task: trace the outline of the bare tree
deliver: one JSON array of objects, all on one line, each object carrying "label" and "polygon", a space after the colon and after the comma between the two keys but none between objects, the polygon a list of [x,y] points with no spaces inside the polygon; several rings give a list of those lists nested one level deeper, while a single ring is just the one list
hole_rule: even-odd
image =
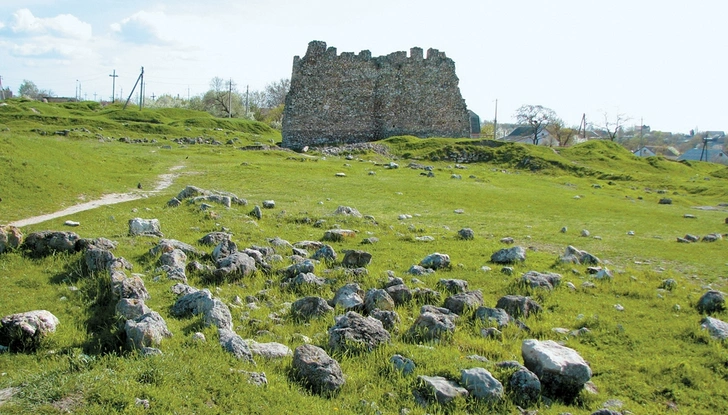
[{"label": "bare tree", "polygon": [[286,78],[269,83],[265,88],[265,106],[268,108],[274,108],[280,105],[285,104],[285,98],[290,88],[290,80]]},{"label": "bare tree", "polygon": [[248,98],[249,106],[250,110],[256,110],[265,107],[265,103],[266,99],[264,92],[256,90],[251,90],[248,94]]},{"label": "bare tree", "polygon": [[546,129],[549,133],[557,142],[560,147],[565,147],[572,144],[574,135],[577,133],[573,128],[565,127],[564,121],[559,118],[555,118],[551,123],[546,126]]},{"label": "bare tree", "polygon": [[549,108],[538,105],[524,105],[517,109],[516,114],[517,121],[519,124],[528,125],[532,128],[533,136],[532,141],[534,145],[538,145],[540,140],[540,136],[547,126],[557,119],[556,113]]},{"label": "bare tree", "polygon": [[610,141],[616,141],[618,135],[621,131],[623,126],[630,118],[622,113],[618,113],[614,116],[610,116],[608,112],[605,111],[603,114],[604,118],[604,123],[599,127],[606,131],[608,137]]}]

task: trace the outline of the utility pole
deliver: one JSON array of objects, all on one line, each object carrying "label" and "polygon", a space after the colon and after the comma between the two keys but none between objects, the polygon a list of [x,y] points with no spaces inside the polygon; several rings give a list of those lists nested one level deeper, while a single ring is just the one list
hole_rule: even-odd
[{"label": "utility pole", "polygon": [[97,93],[94,92],[93,96],[94,94],[94,101],[98,100],[97,99]]},{"label": "utility pole", "polygon": [[140,85],[140,99],[139,106],[140,110],[142,110],[144,102],[144,91],[145,87],[144,78],[144,69],[142,66],[141,70],[140,79],[141,80]]},{"label": "utility pole", "polygon": [[142,110],[144,102],[144,92],[145,88],[144,77],[144,70],[142,66],[141,72],[140,95],[140,101],[139,106],[141,111]]},{"label": "utility pole", "polygon": [[232,118],[232,109],[231,105],[232,99],[232,80],[230,77],[229,84],[229,91],[228,108],[229,118]]},{"label": "utility pole", "polygon": [[115,80],[118,76],[115,72],[115,68],[112,73],[112,74],[109,75],[109,77],[112,77],[112,103],[116,102],[115,101]]},{"label": "utility pole", "polygon": [[2,86],[2,76],[0,76],[0,95],[2,100],[6,100],[4,88]]},{"label": "utility pole", "polygon": [[143,79],[144,69],[142,66],[141,71],[141,72],[135,84],[124,105],[123,109],[125,109],[130,101],[135,89],[140,82],[140,80],[142,85],[140,88],[140,110],[142,109],[143,101]]},{"label": "utility pole", "polygon": [[494,139],[497,139],[497,115],[498,101],[496,98],[495,103],[495,107],[494,126]]},{"label": "utility pole", "polygon": [[79,99],[79,82],[77,78],[75,88],[75,98],[77,102]]},{"label": "utility pole", "polygon": [[640,147],[644,147],[643,138],[643,119],[641,116],[640,121]]},{"label": "utility pole", "polygon": [[709,161],[709,157],[708,143],[714,139],[709,137],[708,136],[706,131],[706,135],[703,139],[703,145],[701,153],[700,160],[698,161]]}]

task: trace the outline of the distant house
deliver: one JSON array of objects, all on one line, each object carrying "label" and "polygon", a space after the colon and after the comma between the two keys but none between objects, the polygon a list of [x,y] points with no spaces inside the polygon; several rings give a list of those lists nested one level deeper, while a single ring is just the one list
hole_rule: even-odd
[{"label": "distant house", "polygon": [[639,157],[644,157],[661,156],[667,159],[677,160],[680,155],[678,150],[671,146],[663,147],[665,146],[644,146],[632,152]]},{"label": "distant house", "polygon": [[726,135],[724,131],[706,131],[706,137],[713,138],[721,139],[725,139]]},{"label": "distant house", "polygon": [[577,144],[592,140],[602,139],[602,137],[594,131],[592,130],[585,130],[587,131],[582,131],[577,133],[577,134],[573,139],[573,144]]},{"label": "distant house", "polygon": [[654,150],[646,146],[641,148],[634,151],[632,153],[640,157],[650,157],[655,156],[657,155]]},{"label": "distant house", "polygon": [[638,134],[646,135],[651,133],[651,127],[647,125],[635,125],[625,129],[625,133],[633,135]]},{"label": "distant house", "polygon": [[[502,139],[503,141],[533,144],[534,128],[530,126],[518,126]],[[550,135],[546,129],[543,129],[538,133],[539,145],[550,146],[559,146],[558,141]]]},{"label": "distant house", "polygon": [[[511,132],[502,138],[503,141],[533,144],[533,127],[529,126],[516,126]],[[539,140],[538,144],[543,146],[556,147],[560,146],[560,145],[556,137],[552,136],[545,128],[538,135]],[[599,137],[592,131],[586,131],[585,136],[587,137],[583,137],[579,134],[573,135],[567,145],[572,145],[581,143]]]},{"label": "distant house", "polygon": [[715,145],[721,145],[725,143],[726,141],[726,135],[724,131],[706,131],[705,133],[705,137],[709,139]]},{"label": "distant house", "polygon": [[702,152],[705,151],[707,154],[707,160],[714,163],[718,163],[728,165],[728,156],[722,150],[716,149],[705,149],[701,148],[694,148],[687,151],[678,157],[678,161],[686,160],[697,161],[701,160],[701,154],[704,162],[706,159],[706,155]]}]

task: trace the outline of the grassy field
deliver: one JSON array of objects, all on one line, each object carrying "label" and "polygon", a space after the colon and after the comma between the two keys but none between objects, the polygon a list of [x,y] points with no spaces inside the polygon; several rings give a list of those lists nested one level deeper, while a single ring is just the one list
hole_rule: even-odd
[{"label": "grassy field", "polygon": [[[280,134],[259,123],[216,119],[182,110],[124,111],[81,103],[66,106],[13,101],[0,109],[0,224],[53,211],[109,193],[153,188],[158,176],[180,165],[179,175],[170,188],[136,201],[107,206],[23,228],[24,233],[43,230],[73,230],[83,237],[106,237],[120,243],[114,253],[131,261],[153,298],[146,303],[163,316],[174,336],[161,342],[162,356],[147,358],[126,350],[98,295],[106,285],[104,275],[83,276],[80,271],[81,254],[59,254],[36,260],[15,252],[0,254],[0,316],[38,309],[48,309],[62,321],[58,329],[36,353],[0,353],[0,389],[19,388],[13,398],[0,405],[0,413],[180,413],[343,413],[350,414],[402,413],[519,413],[510,400],[492,406],[462,399],[449,406],[419,407],[412,394],[418,375],[438,375],[458,380],[461,369],[481,366],[505,382],[508,374],[494,363],[522,359],[520,349],[525,338],[562,340],[590,363],[597,393],[582,392],[574,405],[545,401],[532,408],[543,414],[590,414],[611,399],[633,414],[685,413],[708,414],[728,412],[728,348],[702,330],[695,302],[709,288],[725,290],[728,262],[725,239],[712,243],[678,244],[675,237],[727,232],[728,177],[724,166],[705,163],[676,163],[657,158],[640,159],[610,142],[591,142],[559,151],[522,145],[483,146],[475,140],[391,138],[382,142],[390,154],[356,153],[350,157],[263,150],[245,151],[239,147],[280,142]],[[437,288],[439,278],[467,279],[470,289],[482,289],[486,307],[505,294],[532,295],[545,311],[525,320],[531,333],[507,327],[500,340],[482,338],[479,323],[463,317],[449,342],[412,345],[403,336],[419,313],[421,302],[395,308],[402,320],[392,332],[392,343],[365,354],[332,354],[340,362],[347,381],[339,394],[327,399],[314,394],[290,378],[291,359],[268,360],[257,357],[255,365],[237,360],[218,345],[216,331],[203,325],[199,318],[177,319],[168,312],[175,300],[168,281],[147,254],[157,238],[128,236],[128,220],[135,217],[159,218],[165,236],[211,251],[196,241],[210,231],[229,230],[238,246],[269,245],[268,238],[280,237],[291,242],[321,239],[326,228],[356,229],[357,238],[331,244],[335,250],[364,249],[374,256],[366,276],[348,277],[338,268],[317,263],[315,273],[331,282],[314,294],[330,299],[339,287],[354,279],[365,289],[379,287],[391,270],[411,287]],[[189,285],[209,289],[231,307],[236,333],[259,342],[276,341],[295,349],[307,337],[325,350],[334,316],[298,325],[288,315],[287,306],[303,295],[279,288],[279,276],[257,275],[234,283],[213,284],[192,275]],[[187,185],[236,193],[250,204],[203,211],[196,204],[167,208],[166,202]],[[583,266],[559,264],[558,258],[570,244],[600,257],[615,274],[611,281],[594,281]],[[489,260],[506,236],[527,249],[527,260],[508,275]],[[525,288],[516,282],[529,270],[560,273],[578,289],[561,286],[550,292]],[[453,266],[412,283],[406,271],[433,251],[450,255]],[[417,364],[414,376],[402,376],[390,368],[389,358],[399,352]],[[268,386],[260,388],[249,384],[239,370],[266,372]],[[277,204],[258,221],[250,217],[252,207],[272,198]],[[333,215],[338,206],[352,206],[375,220]],[[223,144],[181,145],[174,140],[183,137],[209,137]],[[447,155],[468,153],[487,161],[457,165]],[[554,327],[590,329],[587,335],[572,338],[552,331]],[[234,304],[235,297],[260,296],[257,310]],[[465,226],[475,231],[474,241],[459,240],[456,232]],[[406,166],[412,162],[433,167],[434,178]],[[667,277],[679,282],[671,292],[658,288]],[[207,336],[207,343],[192,342],[191,335],[199,330]],[[377,244],[360,246],[362,238],[379,237]],[[150,409],[135,405],[136,398],[150,400]],[[68,219],[82,223],[75,229],[62,225]],[[490,362],[468,360],[474,354],[486,357]],[[432,242],[416,241],[417,236],[433,236]],[[276,271],[290,264],[285,260],[274,264]],[[674,200],[670,205],[657,204],[665,196]],[[312,226],[319,218],[326,221],[323,227]],[[384,168],[393,159],[400,168]],[[728,312],[714,316],[726,321]],[[596,287],[581,287],[590,280]]]}]

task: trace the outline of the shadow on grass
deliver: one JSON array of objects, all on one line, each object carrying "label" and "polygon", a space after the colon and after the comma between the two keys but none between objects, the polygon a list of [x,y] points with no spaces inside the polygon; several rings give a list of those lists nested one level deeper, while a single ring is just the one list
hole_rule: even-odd
[{"label": "shadow on grass", "polygon": [[181,330],[186,337],[192,334],[199,332],[203,332],[207,327],[204,322],[201,318],[189,317],[189,323]]},{"label": "shadow on grass", "polygon": [[[61,255],[67,256],[68,257],[64,260],[65,264],[62,271],[55,274],[50,277],[49,282],[55,285],[73,285],[84,278],[84,269],[85,265],[83,256],[79,256],[75,261],[70,258],[71,255],[75,256],[78,254],[56,253],[52,256]],[[44,260],[39,258],[29,257],[36,261],[40,262]]]},{"label": "shadow on grass", "polygon": [[87,306],[84,324],[88,337],[87,341],[82,345],[85,353],[92,354],[123,353],[126,336],[123,326],[123,321],[116,315],[116,299],[112,291],[110,278],[104,273],[92,273],[86,277],[86,283],[81,290]]}]

